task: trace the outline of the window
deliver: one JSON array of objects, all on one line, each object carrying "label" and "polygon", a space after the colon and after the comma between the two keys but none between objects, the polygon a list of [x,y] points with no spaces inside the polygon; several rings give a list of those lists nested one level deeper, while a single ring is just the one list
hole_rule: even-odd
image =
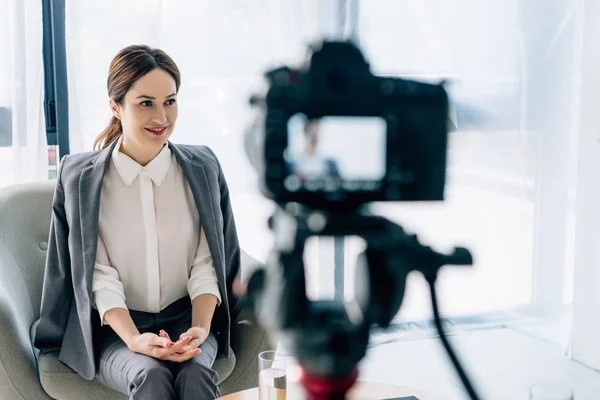
[{"label": "window", "polygon": [[[419,235],[422,241],[442,250],[461,245],[471,249],[476,260],[473,268],[447,267],[439,280],[443,312],[470,313],[568,300],[572,265],[572,183],[575,171],[576,94],[582,9],[577,1],[549,0],[543,10],[524,0],[499,2],[470,0],[402,1],[371,0],[359,2],[355,35],[376,74],[402,76],[429,81],[447,80],[455,129],[450,135],[446,203],[380,203],[374,209]],[[70,143],[72,152],[90,151],[94,140],[110,120],[105,80],[111,58],[124,46],[142,43],[163,49],[174,58],[182,72],[178,123],[173,142],[210,145],[220,158],[229,184],[243,250],[264,261],[272,242],[266,222],[273,206],[258,191],[257,177],[250,166],[243,147],[243,134],[254,116],[247,99],[262,86],[262,73],[269,67],[301,62],[310,41],[332,32],[339,22],[340,2],[311,0],[211,1],[107,1],[91,3],[71,0],[66,2],[67,62],[69,82]],[[411,275],[402,316],[422,316],[431,313],[426,287],[421,279]],[[357,247],[350,241],[346,242],[347,288],[351,287],[353,257]],[[311,250],[309,258],[325,262],[323,255]],[[333,273],[318,274],[333,283]]]},{"label": "window", "polygon": [[0,0],[0,74],[0,186],[29,181],[48,179],[49,172],[48,149],[46,145],[43,105],[42,27],[42,17],[41,2],[24,2],[16,0]]},{"label": "window", "polygon": [[[573,266],[572,258],[574,187],[577,129],[576,123],[581,38],[582,6],[578,1],[548,1],[544,7],[523,0],[495,1],[462,0],[449,2],[441,0],[392,2],[383,0],[360,1],[358,29],[359,40],[376,74],[406,76],[425,81],[447,80],[447,87],[452,103],[452,120],[456,130],[450,133],[446,201],[438,204],[379,204],[375,209],[419,235],[423,242],[448,251],[452,246],[465,246],[473,252],[475,263],[473,268],[446,267],[439,280],[443,311],[451,313],[475,313],[536,303],[542,305],[569,301]],[[426,285],[420,277],[410,277],[407,298],[401,312],[405,317],[429,314],[430,307]]]}]

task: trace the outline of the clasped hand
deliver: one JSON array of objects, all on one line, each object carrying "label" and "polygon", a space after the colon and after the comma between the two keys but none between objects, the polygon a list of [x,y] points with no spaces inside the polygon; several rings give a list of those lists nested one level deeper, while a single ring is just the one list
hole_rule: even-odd
[{"label": "clasped hand", "polygon": [[202,350],[198,347],[208,338],[208,329],[197,327],[191,327],[188,331],[182,333],[177,341],[173,342],[165,330],[161,330],[159,335],[150,332],[144,333],[134,338],[130,346],[129,346],[132,351],[150,356],[161,360],[165,360],[177,362],[184,362],[198,355]]}]

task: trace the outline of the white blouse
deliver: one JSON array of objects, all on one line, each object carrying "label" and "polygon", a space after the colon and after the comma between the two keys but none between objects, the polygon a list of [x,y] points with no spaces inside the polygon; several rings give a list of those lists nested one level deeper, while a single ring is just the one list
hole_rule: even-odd
[{"label": "white blouse", "polygon": [[121,138],[112,152],[112,161],[105,174],[102,185],[99,219],[98,246],[92,286],[93,304],[100,314],[101,324],[104,324],[104,313],[114,307],[154,313],[158,313],[173,302],[187,295],[192,299],[202,294],[213,294],[221,302],[218,282],[207,241],[200,223],[198,212],[192,192],[179,164],[167,145],[153,160],[144,167],[120,151]]}]

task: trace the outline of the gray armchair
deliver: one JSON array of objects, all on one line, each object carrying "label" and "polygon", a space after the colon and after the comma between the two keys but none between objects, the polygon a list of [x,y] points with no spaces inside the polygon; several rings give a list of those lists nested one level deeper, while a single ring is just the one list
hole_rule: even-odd
[{"label": "gray armchair", "polygon": [[[43,277],[54,187],[52,182],[17,185],[0,189],[0,399],[34,400],[55,398],[61,400],[100,400],[127,399],[123,395],[104,386],[95,380],[87,381],[58,360],[58,355],[51,353],[40,356],[32,344],[32,326],[39,317]],[[232,356],[228,359],[221,358],[216,360],[214,367],[219,374],[219,385],[223,395],[256,386],[258,369],[257,353],[271,347],[266,333],[256,325],[249,310],[240,310],[232,324]],[[258,263],[242,251],[242,269],[247,269]]]}]

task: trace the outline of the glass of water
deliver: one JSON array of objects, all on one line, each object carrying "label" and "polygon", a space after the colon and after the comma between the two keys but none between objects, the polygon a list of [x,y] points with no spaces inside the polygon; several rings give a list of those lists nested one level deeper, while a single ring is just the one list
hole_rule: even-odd
[{"label": "glass of water", "polygon": [[259,375],[258,379],[259,383],[259,400],[286,400],[287,381],[286,372],[286,355],[283,353],[272,350],[259,353]]},{"label": "glass of water", "polygon": [[559,383],[549,383],[538,383],[533,385],[530,390],[530,400],[574,400],[574,394],[572,390],[567,386]]}]

